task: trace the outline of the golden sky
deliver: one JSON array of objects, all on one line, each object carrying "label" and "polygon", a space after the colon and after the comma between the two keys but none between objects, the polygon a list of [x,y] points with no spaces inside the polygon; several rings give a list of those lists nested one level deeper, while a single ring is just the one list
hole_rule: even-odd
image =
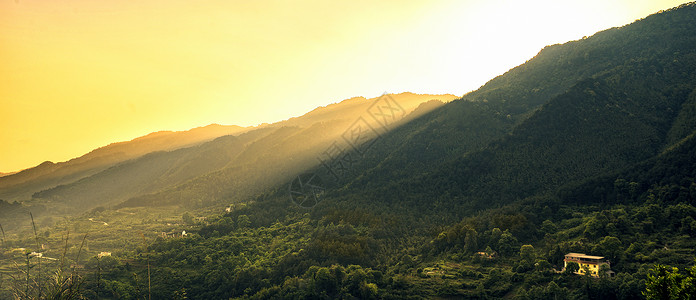
[{"label": "golden sky", "polygon": [[623,25],[658,11],[679,5],[686,1],[650,0],[454,0],[450,1],[412,0],[369,1],[354,0],[268,1],[230,0],[0,0],[0,172],[16,171],[49,160],[56,162],[76,157],[112,142],[127,140],[158,130],[184,130],[213,123],[243,125],[273,122],[302,114],[314,108],[355,96],[375,97],[385,92],[448,93],[461,95],[477,88],[485,82],[532,57],[544,46],[576,39],[610,27]]}]

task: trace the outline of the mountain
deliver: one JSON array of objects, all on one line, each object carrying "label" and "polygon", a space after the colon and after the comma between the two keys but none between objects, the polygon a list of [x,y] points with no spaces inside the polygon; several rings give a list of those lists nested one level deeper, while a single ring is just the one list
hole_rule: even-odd
[{"label": "mountain", "polygon": [[696,197],[696,160],[693,154],[696,150],[696,130],[679,142],[655,156],[618,172],[609,172],[563,188],[558,194],[564,202],[573,203],[591,204],[642,203],[647,201],[664,204],[689,202],[693,204]]},{"label": "mountain", "polygon": [[4,173],[0,172],[0,177],[2,177],[14,174],[15,173],[17,172],[12,172]]},{"label": "mountain", "polygon": [[[654,264],[670,264],[684,269],[693,266],[696,241],[696,178],[694,160],[696,73],[696,4],[689,3],[618,28],[609,29],[584,39],[543,48],[538,55],[458,100],[442,105],[366,142],[368,150],[349,149],[325,163],[295,173],[296,178],[322,178],[318,204],[307,207],[293,203],[295,182],[291,173],[244,205],[199,225],[196,238],[154,243],[160,264],[175,264],[186,260],[175,273],[186,277],[188,293],[201,297],[304,298],[492,298],[641,299],[651,277],[647,276]],[[599,273],[594,281],[562,270],[565,254],[573,252],[604,256],[617,274],[613,279]],[[176,291],[166,288],[182,282],[169,276],[156,280],[162,296]],[[218,258],[228,264],[187,262],[205,255]],[[211,192],[181,185],[181,193],[196,190],[178,201]],[[324,184],[334,178],[325,165],[345,167],[333,184]],[[172,193],[140,202],[157,206]],[[222,198],[232,203],[244,200],[223,193]],[[280,140],[269,140],[267,145],[276,145]],[[220,173],[218,179],[233,175]]]},{"label": "mountain", "polygon": [[[492,80],[480,89],[440,108],[416,122],[390,133],[408,139],[384,151],[389,153],[385,159],[351,183],[348,193],[361,193],[372,201],[383,199],[428,197],[434,199],[446,192],[460,203],[480,203],[480,208],[490,207],[491,203],[504,204],[540,193],[551,192],[565,184],[627,167],[653,157],[695,129],[692,100],[696,81],[694,71],[696,38],[692,33],[695,28],[691,21],[692,5],[681,9],[651,16],[633,24],[600,32],[586,39],[547,47],[526,63]],[[401,173],[399,168],[412,164],[418,166]],[[408,175],[391,177],[394,172]]]},{"label": "mountain", "polygon": [[[348,130],[360,123],[370,130],[369,134],[382,134],[395,127],[442,105],[442,101],[450,101],[456,97],[452,95],[420,95],[409,93],[403,93],[370,99],[354,98],[314,110],[302,116],[265,127],[270,132],[247,144],[242,152],[223,169],[193,179],[157,193],[148,194],[130,199],[118,207],[181,204],[192,207],[204,207],[209,205],[244,201],[267,189],[288,181],[304,171],[318,164],[324,153],[335,147],[349,148],[344,139]],[[385,128],[378,122],[383,120],[374,118],[371,109],[377,109],[375,104],[386,105],[388,102],[399,106],[399,112],[391,117],[391,124]]]},{"label": "mountain", "polygon": [[[655,263],[693,270],[696,233],[696,71],[696,3],[690,3],[576,41],[545,47],[534,57],[455,101],[451,95],[385,95],[374,99],[354,98],[314,110],[302,116],[176,150],[153,152],[72,181],[35,192],[27,204],[0,203],[15,210],[36,207],[95,209],[57,226],[85,232],[99,231],[87,251],[95,255],[102,249],[112,249],[119,259],[90,262],[99,281],[84,285],[87,292],[115,298],[145,296],[145,289],[157,298],[351,299],[492,298],[549,299],[642,299],[661,274]],[[601,267],[594,275],[578,276],[565,264],[566,253],[587,253],[610,261],[612,273]],[[690,291],[689,278],[678,289]],[[60,249],[62,241],[54,238],[53,246]],[[148,238],[154,242],[141,247]]]},{"label": "mountain", "polygon": [[[336,183],[343,195],[409,207],[418,198],[436,199],[443,208],[466,207],[484,209],[492,204],[503,205],[534,195],[552,192],[565,185],[633,165],[656,155],[693,129],[690,106],[685,102],[694,88],[693,25],[689,18],[689,6],[681,9],[651,16],[633,24],[600,32],[588,38],[559,45],[548,46],[527,62],[493,79],[481,88],[445,105],[434,105],[388,132],[378,134],[369,152],[360,153],[358,161]],[[72,199],[86,204],[91,195],[103,195],[92,206],[128,200],[119,206],[181,204],[199,207],[221,202],[238,202],[291,179],[319,164],[322,153],[335,141],[342,141],[341,136],[375,99],[354,98],[312,111],[300,117],[265,126],[266,131],[209,168],[174,176],[165,175],[178,168],[177,164],[159,168],[147,168],[152,174],[135,171],[149,160],[190,162],[189,158],[181,158],[185,152],[155,154],[84,179],[34,193],[34,199]],[[100,187],[107,182],[118,182],[126,174],[139,174],[140,182],[153,183],[139,187]],[[411,94],[394,95],[410,110],[430,97]],[[323,181],[335,180],[336,174],[323,174]],[[118,195],[104,196],[111,189]],[[320,166],[315,171],[327,171]],[[446,101],[455,97],[448,94]],[[344,144],[342,150],[351,148]]]},{"label": "mountain", "polygon": [[27,200],[34,192],[57,185],[72,182],[99,172],[113,165],[156,151],[169,151],[198,144],[222,136],[242,132],[248,129],[237,126],[226,126],[215,124],[180,132],[163,131],[152,133],[127,142],[114,143],[94,150],[82,156],[65,162],[55,163],[47,161],[37,166],[6,176],[0,177],[0,198],[8,200],[21,201]]},{"label": "mountain", "polygon": [[370,109],[379,112],[380,107],[373,104],[397,105],[399,112],[392,117],[396,123],[416,110],[415,115],[422,114],[439,106],[443,102],[432,102],[426,106],[419,104],[435,99],[448,102],[457,97],[450,95],[420,95],[408,93],[370,99],[354,98],[314,110],[302,116],[273,124],[266,124],[253,128],[229,127],[214,125],[179,133],[159,132],[128,142],[114,144],[93,151],[77,159],[61,164],[46,163],[8,178],[2,182],[11,188],[3,188],[1,195],[6,200],[16,200],[12,193],[31,196],[31,201],[24,202],[42,206],[49,205],[53,213],[75,213],[101,206],[112,206],[128,200],[122,207],[145,201],[200,207],[218,203],[220,198],[232,194],[239,199],[244,199],[280,182],[309,165],[315,164],[318,153],[325,150],[331,142],[341,140],[341,136],[357,119],[366,120],[366,125],[379,129],[378,119],[373,119]]}]

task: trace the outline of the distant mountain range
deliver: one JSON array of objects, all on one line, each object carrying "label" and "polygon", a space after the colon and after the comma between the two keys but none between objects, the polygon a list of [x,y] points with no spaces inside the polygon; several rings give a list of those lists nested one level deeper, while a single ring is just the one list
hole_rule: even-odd
[{"label": "distant mountain range", "polygon": [[307,170],[321,166],[321,156],[336,141],[341,141],[343,149],[351,149],[342,135],[361,119],[379,140],[368,153],[360,153],[360,163],[341,176],[342,193],[363,195],[368,199],[404,204],[412,199],[425,197],[444,200],[446,206],[464,205],[485,208],[493,203],[504,204],[540,193],[552,192],[565,185],[626,169],[657,156],[690,138],[696,126],[694,111],[694,25],[688,8],[651,16],[633,24],[600,32],[589,38],[547,47],[527,62],[493,79],[481,88],[447,104],[427,101],[435,99],[448,103],[457,97],[450,95],[419,95],[407,93],[388,96],[399,105],[398,126],[377,132],[381,122],[368,112],[378,99],[354,98],[314,110],[300,117],[252,128],[212,125],[183,132],[158,132],[127,142],[118,143],[97,149],[81,157],[62,163],[46,162],[36,167],[0,178],[0,199],[36,204],[48,203],[61,204],[66,211],[81,211],[99,206],[125,206],[181,204],[196,207],[240,201],[287,181]]},{"label": "distant mountain range", "polygon": [[[458,200],[443,199],[449,206],[463,204],[484,208],[492,203],[503,204],[626,168],[652,158],[688,138],[696,127],[694,119],[694,40],[688,8],[651,16],[633,24],[600,32],[589,38],[547,47],[527,62],[493,79],[481,88],[445,105],[427,101],[435,99],[448,103],[457,97],[450,95],[419,95],[407,93],[389,96],[404,109],[398,116],[399,125],[382,132],[372,132],[380,141],[367,153],[361,153],[360,162],[341,178],[344,192],[363,194],[370,199],[394,201],[420,197],[441,198],[442,192]],[[127,142],[118,143],[97,149],[81,157],[62,163],[46,162],[34,168],[0,178],[0,199],[37,204],[44,202],[64,204],[66,210],[83,210],[99,206],[118,206],[179,204],[202,207],[216,203],[241,201],[320,165],[318,158],[358,120],[369,120],[368,127],[379,128],[379,120],[370,117],[368,109],[377,99],[354,98],[314,110],[300,117],[252,128],[212,125],[183,132],[158,132]]]},{"label": "distant mountain range", "polygon": [[[110,206],[129,200],[125,205],[131,205],[140,201],[201,206],[216,203],[221,197],[234,194],[241,199],[287,178],[300,169],[310,167],[316,163],[315,156],[335,140],[340,140],[340,136],[352,123],[363,115],[368,118],[368,110],[376,99],[357,97],[316,109],[302,116],[276,123],[244,128],[237,126],[211,125],[182,132],[157,132],[126,142],[115,143],[95,150],[78,158],[62,163],[45,162],[36,167],[0,178],[0,199],[23,202],[28,205],[55,205],[53,212],[72,213],[83,211],[99,206]],[[422,95],[404,93],[384,96],[399,104],[401,110],[394,121],[399,121],[408,115],[423,114],[443,103],[456,99],[454,95]],[[431,100],[444,101],[421,106],[421,104]],[[377,128],[377,122],[370,118],[369,123]],[[200,196],[187,198],[195,191]],[[206,199],[204,204],[200,200],[204,194]]]},{"label": "distant mountain range", "polygon": [[216,124],[181,132],[164,131],[152,133],[128,142],[121,142],[108,145],[94,150],[89,153],[66,162],[56,163],[47,161],[35,167],[31,168],[5,176],[0,179],[0,199],[21,201],[26,200],[32,193],[42,189],[70,182],[99,172],[115,164],[125,161],[156,151],[169,151],[211,140],[220,136],[241,132],[247,129],[237,126],[224,126]]}]

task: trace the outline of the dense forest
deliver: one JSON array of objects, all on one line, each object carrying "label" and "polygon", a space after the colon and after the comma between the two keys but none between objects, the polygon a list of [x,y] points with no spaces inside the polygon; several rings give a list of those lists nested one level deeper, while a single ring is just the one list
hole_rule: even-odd
[{"label": "dense forest", "polygon": [[[162,150],[122,162],[78,180],[36,191],[28,203],[0,201],[0,214],[11,211],[23,216],[27,235],[3,229],[0,297],[118,299],[405,299],[440,298],[593,299],[688,299],[696,294],[696,30],[696,4],[690,3],[575,41],[543,48],[535,57],[455,101],[430,101],[433,97],[408,98],[397,118],[381,119],[370,102],[360,99],[328,107],[280,124],[245,130],[190,147]],[[603,256],[611,265],[596,276],[575,274],[576,269],[563,267],[568,252]],[[87,212],[62,218],[49,215],[35,222],[29,211],[63,202],[88,206]],[[386,95],[372,101],[396,110],[399,97]],[[357,138],[351,134],[359,126],[371,134]],[[115,177],[120,181],[108,190],[101,184]],[[161,167],[174,160],[177,168]]]}]

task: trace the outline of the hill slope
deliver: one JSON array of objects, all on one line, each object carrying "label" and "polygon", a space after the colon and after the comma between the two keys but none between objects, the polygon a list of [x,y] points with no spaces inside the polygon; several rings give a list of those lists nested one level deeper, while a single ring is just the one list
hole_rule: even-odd
[{"label": "hill slope", "polygon": [[[643,299],[650,267],[658,263],[683,267],[693,266],[696,244],[696,170],[694,154],[696,143],[696,2],[647,17],[627,26],[606,30],[586,39],[544,48],[537,56],[460,99],[443,105],[425,97],[413,102],[383,127],[384,114],[371,111],[381,99],[356,99],[313,111],[305,116],[251,131],[256,136],[241,144],[242,136],[225,137],[194,148],[151,154],[131,163],[125,163],[70,186],[38,193],[35,201],[58,200],[76,190],[98,190],[98,184],[135,173],[141,181],[174,178],[165,189],[132,197],[110,209],[90,212],[90,216],[118,224],[133,214],[154,211],[153,221],[142,219],[124,226],[131,232],[146,228],[154,242],[148,247],[132,246],[141,241],[102,224],[76,220],[74,224],[115,231],[129,248],[114,254],[128,260],[112,262],[109,271],[104,273],[95,257],[93,269],[110,289],[100,289],[101,280],[85,289],[114,299],[126,293],[144,296],[144,276],[152,277],[152,294],[157,298],[188,297],[194,299],[227,298],[281,299],[386,298]],[[614,278],[601,267],[595,279],[563,270],[565,254],[573,252],[602,256],[611,262]],[[187,163],[162,167],[167,161],[194,162],[202,149],[227,149],[214,166],[223,168],[189,179],[175,176]],[[321,200],[310,205],[297,205],[298,195]],[[204,209],[225,205],[227,214],[212,214]],[[94,250],[116,243],[100,241],[89,244]],[[173,204],[184,208],[165,215]],[[121,186],[138,187],[130,181]],[[353,114],[343,115],[341,106]]]},{"label": "hill slope", "polygon": [[[687,6],[681,9],[655,15],[625,27],[607,30],[586,39],[548,47],[528,62],[492,80],[482,88],[429,114],[409,127],[394,131],[391,135],[409,137],[383,161],[350,183],[348,193],[360,193],[371,201],[383,199],[392,202],[399,198],[437,198],[444,193],[465,202],[476,202],[486,209],[492,203],[503,204],[537,194],[552,191],[567,183],[628,167],[656,155],[693,129],[693,94],[696,87],[696,75],[693,71],[696,64],[696,26],[692,21],[694,6]],[[415,162],[418,167],[402,173],[399,169]],[[407,174],[393,178],[389,174]]]},{"label": "hill slope", "polygon": [[[4,189],[2,194],[11,196],[14,191],[31,195],[31,200],[24,203],[41,206],[50,205],[52,213],[75,213],[101,206],[110,206],[134,198],[121,206],[141,205],[155,202],[166,205],[177,204],[200,208],[213,204],[221,205],[220,199],[233,197],[239,201],[282,181],[316,163],[316,157],[333,142],[341,140],[341,135],[357,120],[367,120],[364,125],[379,129],[378,119],[373,119],[371,109],[377,111],[382,108],[374,104],[386,105],[391,101],[400,111],[393,116],[393,122],[403,122],[421,103],[435,99],[450,101],[456,96],[448,95],[421,95],[405,93],[373,99],[354,98],[314,110],[303,116],[272,124],[266,124],[253,128],[238,128],[231,135],[191,145],[191,138],[209,137],[226,132],[214,125],[184,133],[155,133],[130,142],[111,145],[94,151],[78,159],[58,166],[48,163],[41,167],[18,174],[16,180],[23,179],[27,181]],[[442,102],[433,102],[429,105],[418,108],[416,114],[423,114],[439,106]],[[206,136],[197,132],[205,129]],[[38,174],[34,180],[30,177],[34,173]]]},{"label": "hill slope", "polygon": [[16,201],[24,201],[30,199],[31,195],[38,191],[58,185],[72,182],[99,172],[118,163],[133,159],[154,151],[169,151],[198,144],[221,136],[243,132],[247,129],[237,126],[226,126],[213,124],[208,126],[196,128],[187,131],[177,132],[162,131],[153,133],[130,141],[111,144],[94,150],[89,153],[66,162],[55,163],[47,161],[38,166],[9,175],[0,177],[0,199]]},{"label": "hill slope", "polygon": [[[696,54],[696,5],[688,4],[582,40],[545,48],[534,59],[489,82],[486,86],[376,138],[369,151],[358,157],[361,163],[342,176],[340,184],[322,193],[322,201],[308,211],[291,204],[287,183],[273,188],[245,207],[218,217],[200,228],[200,242],[209,254],[226,249],[215,244],[256,236],[226,256],[232,260],[253,252],[258,258],[254,267],[240,266],[225,277],[231,281],[212,286],[191,284],[195,294],[231,297],[342,297],[354,291],[354,280],[375,290],[361,289],[362,297],[449,297],[592,298],[641,299],[648,267],[656,262],[682,266],[693,264],[696,228],[694,181],[694,102]],[[577,252],[606,256],[619,274],[612,279],[585,280],[581,277],[553,272],[562,268],[564,253]],[[189,240],[157,243],[164,264],[183,258],[176,249],[192,249],[195,245]],[[213,278],[193,272],[193,282],[207,282]],[[206,273],[226,271],[213,264],[205,264]],[[309,172],[330,177],[320,165]],[[163,279],[162,286],[173,285],[176,281]],[[497,253],[490,259],[478,252]]]}]

